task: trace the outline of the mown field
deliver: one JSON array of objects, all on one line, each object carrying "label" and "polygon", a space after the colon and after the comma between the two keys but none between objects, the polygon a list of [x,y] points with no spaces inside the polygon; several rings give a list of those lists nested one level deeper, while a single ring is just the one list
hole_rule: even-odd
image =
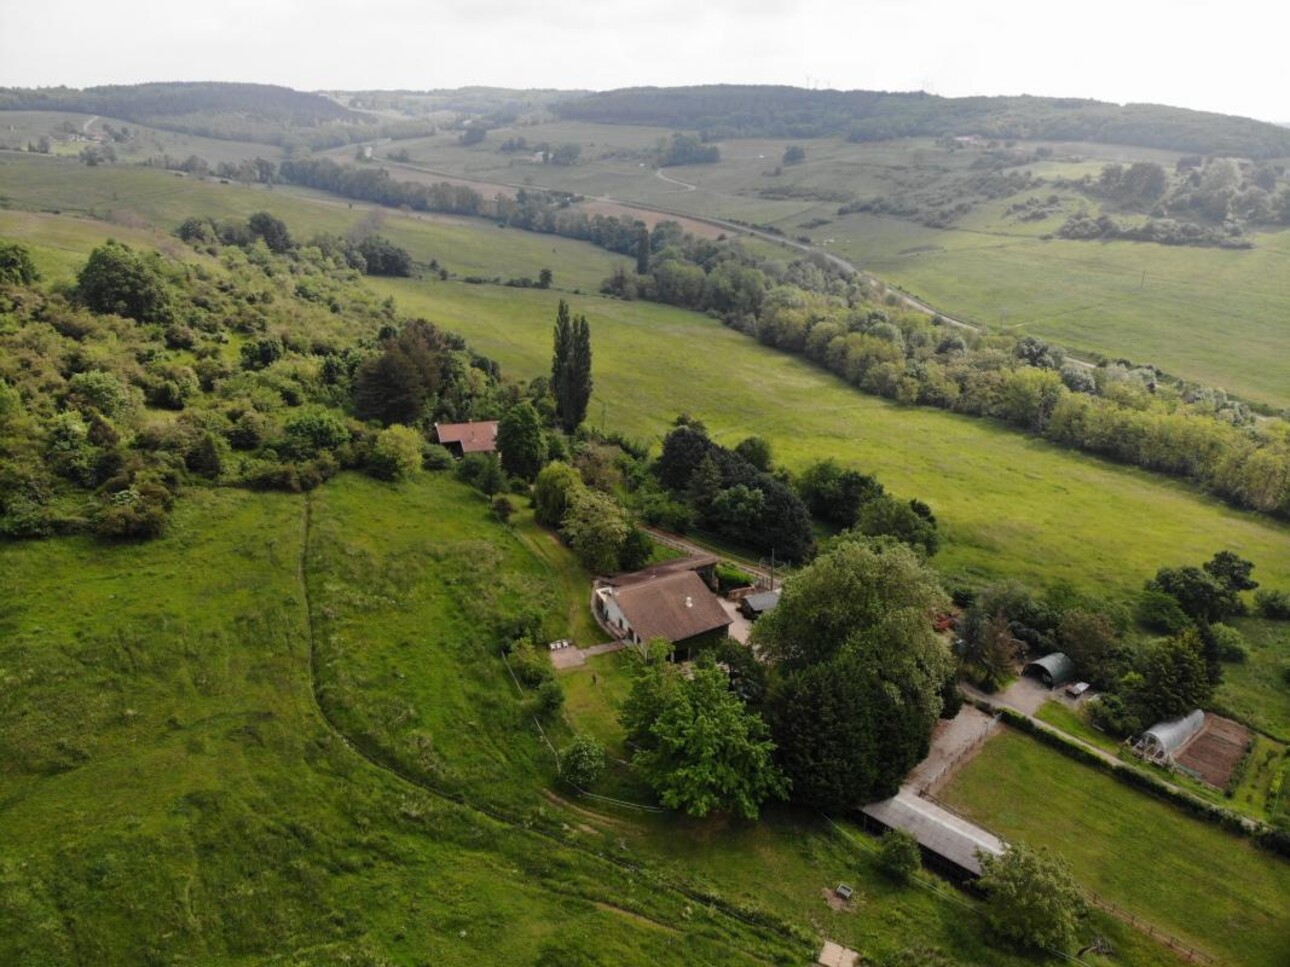
[{"label": "mown field", "polygon": [[[922,177],[966,174],[977,151],[947,151],[924,139],[858,144],[832,139],[804,141],[806,161],[775,172],[788,141],[753,139],[722,142],[720,163],[667,169],[667,176],[694,186],[694,191],[662,180],[641,159],[667,129],[560,123],[492,132],[488,141],[467,148],[441,138],[401,143],[415,159],[460,174],[546,185],[697,214],[773,225],[791,236],[804,235],[951,314],[991,328],[1015,326],[1083,351],[1153,363],[1169,371],[1282,409],[1290,404],[1290,340],[1280,322],[1290,310],[1290,290],[1283,267],[1290,250],[1290,231],[1258,233],[1253,251],[1174,247],[1127,242],[1082,242],[1041,239],[1081,206],[1097,214],[1101,203],[1070,190],[1047,187],[985,204],[945,231],[900,218],[865,214],[837,215],[840,200],[895,196]],[[1104,163],[1152,160],[1172,168],[1178,153],[1111,145],[1051,143],[1055,158],[1009,171],[1030,171],[1048,180],[1096,175]],[[538,165],[496,149],[507,136],[581,144],[581,163],[569,168]],[[1007,206],[1032,194],[1044,196],[1055,190],[1065,199],[1066,212],[1031,224],[1006,216]],[[827,225],[803,227],[822,218]]]},{"label": "mown field", "polygon": [[[876,474],[896,494],[927,499],[937,514],[947,541],[935,562],[944,571],[983,580],[1007,576],[1042,585],[1061,580],[1096,591],[1123,594],[1135,590],[1162,565],[1205,560],[1219,548],[1230,547],[1256,562],[1256,575],[1271,587],[1290,586],[1290,528],[1228,507],[1178,482],[1055,448],[985,421],[926,409],[906,408],[859,393],[801,360],[772,351],[702,315],[644,303],[627,303],[598,298],[573,298],[573,311],[587,313],[592,327],[596,386],[588,421],[643,438],[658,438],[678,412],[702,416],[718,440],[732,444],[752,433],[771,439],[778,461],[793,469],[826,455]],[[406,280],[368,280],[379,293],[393,295],[402,307],[460,332],[479,350],[499,360],[510,375],[526,378],[547,373],[557,294]]]},{"label": "mown field", "polygon": [[1009,839],[1050,847],[1068,860],[1081,884],[1227,963],[1247,965],[1283,965],[1290,954],[1290,864],[1219,828],[1182,814],[1176,807],[1157,801],[1010,729],[992,739],[941,794],[949,804]]}]

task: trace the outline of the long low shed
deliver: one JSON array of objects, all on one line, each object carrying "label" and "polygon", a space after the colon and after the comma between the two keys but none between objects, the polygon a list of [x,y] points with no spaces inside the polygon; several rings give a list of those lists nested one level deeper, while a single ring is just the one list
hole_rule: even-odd
[{"label": "long low shed", "polygon": [[912,835],[923,848],[975,876],[981,876],[982,870],[976,854],[978,850],[1000,856],[1006,848],[1000,839],[945,809],[912,793],[902,791],[897,796],[862,807],[862,813],[887,828],[902,830]]}]

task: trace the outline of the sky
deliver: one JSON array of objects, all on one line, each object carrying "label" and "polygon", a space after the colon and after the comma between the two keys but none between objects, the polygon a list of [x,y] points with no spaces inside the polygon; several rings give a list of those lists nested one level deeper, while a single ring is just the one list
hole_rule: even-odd
[{"label": "sky", "polygon": [[1205,0],[1090,0],[1068,5],[1015,0],[544,0],[220,0],[199,4],[160,0],[0,0],[0,86],[83,86],[163,80],[226,80],[282,84],[302,90],[434,89],[478,85],[602,90],[637,85],[757,83],[872,90],[924,90],[941,95],[1018,94],[1087,97],[1116,102],[1155,102],[1290,123],[1284,60],[1290,5],[1283,2],[1225,3]]}]

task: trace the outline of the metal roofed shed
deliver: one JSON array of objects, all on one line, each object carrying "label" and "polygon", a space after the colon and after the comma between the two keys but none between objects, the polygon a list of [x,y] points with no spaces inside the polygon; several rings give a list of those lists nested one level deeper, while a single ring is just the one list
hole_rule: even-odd
[{"label": "metal roofed shed", "polygon": [[1175,755],[1193,738],[1201,731],[1205,724],[1205,713],[1197,708],[1184,717],[1159,723],[1144,732],[1135,744],[1134,749],[1147,759],[1157,762],[1172,762]]},{"label": "metal roofed shed", "polygon": [[743,615],[751,620],[755,620],[763,614],[773,609],[778,605],[782,591],[778,589],[748,595],[740,601],[739,608]]},{"label": "metal roofed shed", "polygon": [[1068,656],[1061,652],[1054,652],[1036,660],[1027,663],[1024,668],[1024,674],[1031,675],[1037,678],[1050,688],[1059,686],[1075,678],[1075,667],[1073,662]]},{"label": "metal roofed shed", "polygon": [[862,813],[887,828],[903,830],[911,835],[926,851],[975,876],[981,876],[982,870],[976,851],[999,855],[1004,852],[1004,844],[1000,839],[933,803],[903,790],[897,796],[862,807]]}]

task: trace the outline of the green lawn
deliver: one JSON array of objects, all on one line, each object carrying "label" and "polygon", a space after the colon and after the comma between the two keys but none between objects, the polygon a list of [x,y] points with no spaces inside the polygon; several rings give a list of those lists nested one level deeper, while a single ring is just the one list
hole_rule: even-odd
[{"label": "green lawn", "polygon": [[1077,711],[1059,701],[1049,700],[1042,705],[1036,714],[1036,718],[1092,745],[1114,754],[1118,752],[1121,745],[1115,738],[1092,727],[1082,709]]},{"label": "green lawn", "polygon": [[[643,438],[659,438],[677,412],[702,416],[719,441],[731,444],[752,433],[771,440],[777,461],[793,469],[826,455],[877,474],[893,493],[926,499],[937,513],[947,543],[934,562],[942,571],[981,580],[1010,576],[1042,586],[1062,579],[1090,591],[1130,594],[1161,565],[1208,559],[1217,548],[1231,548],[1254,561],[1269,585],[1290,584],[1290,527],[1230,508],[1182,483],[1050,446],[986,421],[923,408],[906,408],[865,395],[803,361],[766,348],[702,315],[657,305],[588,297],[572,299],[574,312],[586,312],[592,327],[596,386],[588,421]],[[401,307],[461,333],[480,351],[499,360],[508,375],[525,379],[547,372],[557,294],[492,287],[396,280],[368,280],[378,294],[394,296]]]},{"label": "green lawn", "polygon": [[[1290,741],[1290,681],[1286,677],[1286,670],[1290,668],[1290,623],[1248,618],[1233,623],[1246,636],[1249,647],[1246,662],[1224,664],[1224,682],[1217,692],[1216,703],[1239,717],[1285,741]],[[1268,581],[1269,585],[1276,586],[1284,582]]]},{"label": "green lawn", "polygon": [[1010,729],[991,740],[941,794],[953,806],[1008,838],[1051,847],[1070,862],[1081,884],[1177,936],[1229,962],[1250,965],[1283,965],[1290,954],[1290,863],[1254,847],[1251,842],[1189,816]]}]

